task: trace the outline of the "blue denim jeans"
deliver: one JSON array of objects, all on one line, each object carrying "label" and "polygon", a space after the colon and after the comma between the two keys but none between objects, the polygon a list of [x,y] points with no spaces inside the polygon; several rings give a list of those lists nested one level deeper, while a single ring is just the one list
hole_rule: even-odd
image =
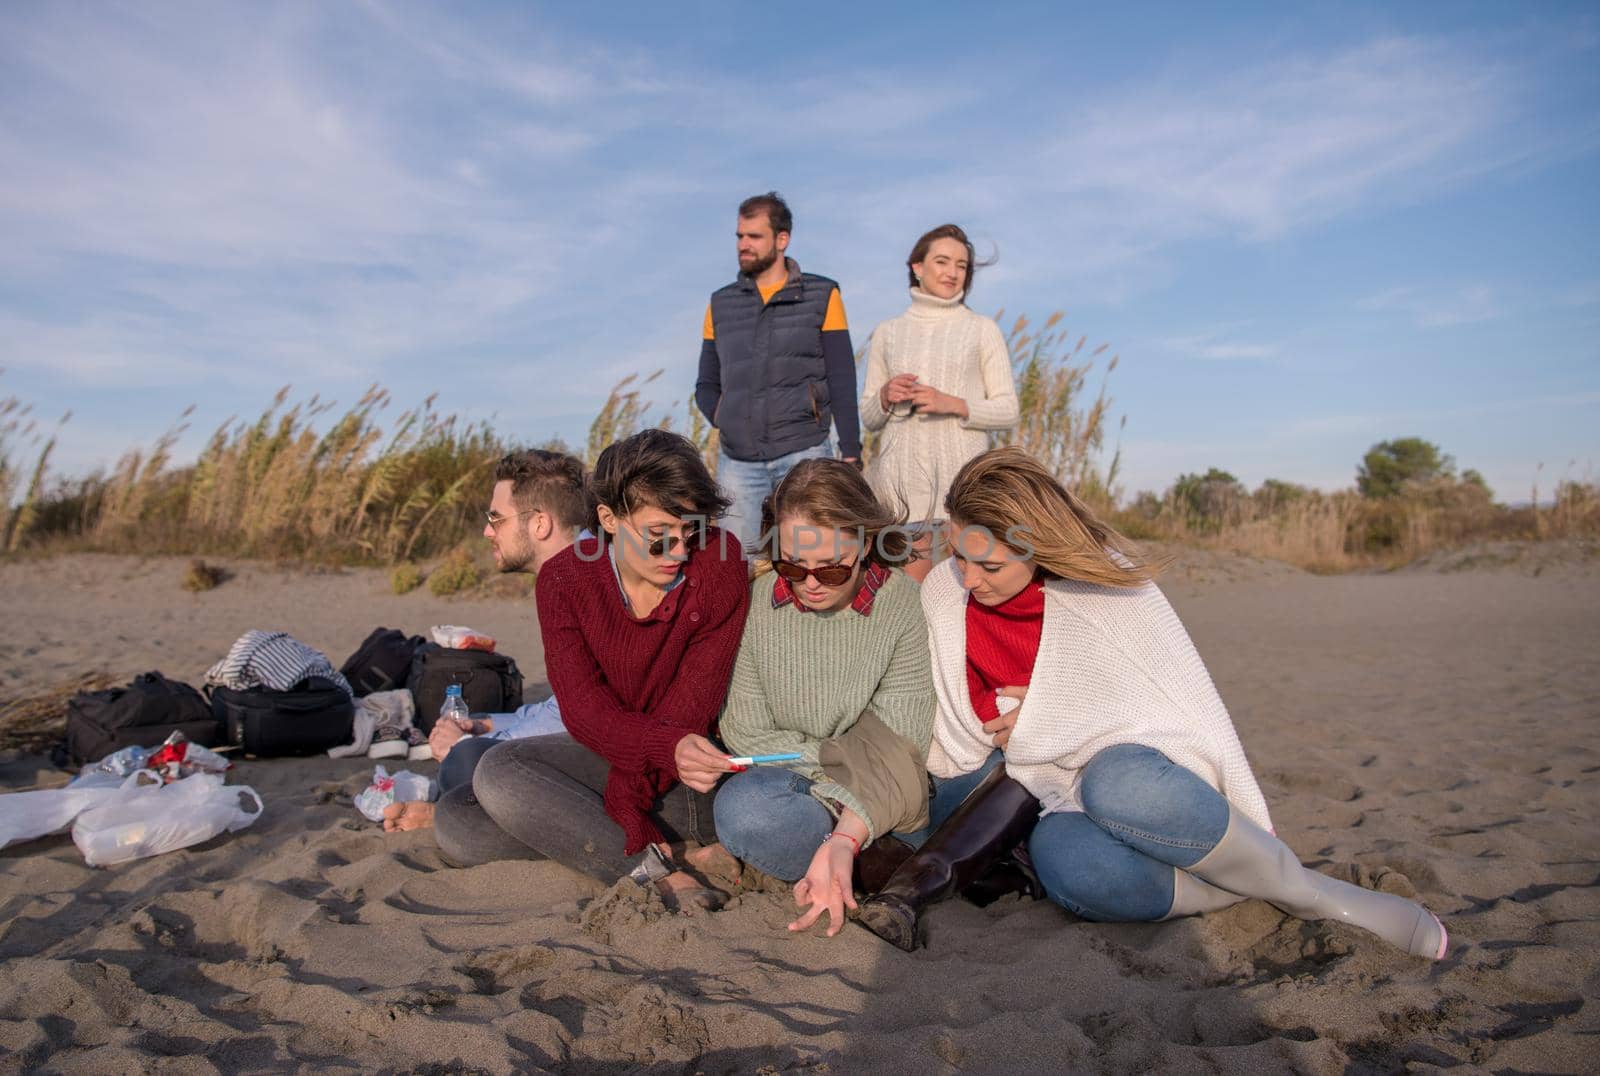
[{"label": "blue denim jeans", "polygon": [[1191,866],[1212,850],[1227,830],[1229,809],[1224,797],[1198,776],[1151,747],[1123,743],[1098,752],[1083,769],[1079,782],[1083,811],[1052,813],[1041,818],[1028,842],[1030,857],[1049,898],[1085,919],[1100,921],[1151,921],[1163,918],[1172,907],[1175,870]]},{"label": "blue denim jeans", "polygon": [[[1148,921],[1163,918],[1170,911],[1174,889],[1173,871],[1196,863],[1216,845],[1228,827],[1228,802],[1204,781],[1151,747],[1123,743],[1098,752],[1082,770],[1080,788],[1084,811],[1051,813],[1040,819],[1028,841],[1028,854],[1049,898],[1082,918],[1100,921]],[[915,847],[921,845],[1005,756],[996,749],[977,771],[949,779],[934,778],[935,795],[930,805],[930,826],[915,833],[898,835]]]},{"label": "blue denim jeans", "polygon": [[830,811],[808,793],[814,782],[784,767],[759,765],[726,779],[716,794],[713,809],[717,838],[733,856],[776,878],[792,882],[804,876],[822,840],[832,830],[834,823]]},{"label": "blue denim jeans", "polygon": [[717,482],[732,503],[720,522],[722,528],[738,536],[749,553],[760,537],[761,509],[763,502],[774,490],[785,474],[799,461],[816,458],[833,458],[835,454],[831,436],[816,445],[769,461],[746,461],[733,459],[724,452],[719,452]]},{"label": "blue denim jeans", "polygon": [[[775,766],[758,766],[725,780],[716,795],[713,809],[718,839],[732,855],[781,880],[794,881],[804,876],[821,841],[835,826],[830,812],[809,793],[813,782],[787,769]],[[912,847],[919,847],[1004,757],[996,750],[978,771],[947,780],[934,779],[939,791],[929,805],[930,824],[917,832],[896,832],[892,835]]]}]

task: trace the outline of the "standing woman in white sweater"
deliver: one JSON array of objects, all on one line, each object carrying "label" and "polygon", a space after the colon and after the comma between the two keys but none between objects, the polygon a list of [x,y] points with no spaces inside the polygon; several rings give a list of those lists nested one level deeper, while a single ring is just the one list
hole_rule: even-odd
[{"label": "standing woman in white sweater", "polygon": [[[1028,855],[1048,897],[1084,918],[1103,921],[1156,920],[1213,910],[1253,896],[1304,919],[1335,918],[1370,931],[1416,956],[1442,959],[1448,939],[1440,921],[1414,901],[1361,888],[1304,868],[1290,848],[1276,838],[1267,809],[1226,709],[1187,634],[1143,562],[1040,463],[1017,448],[1002,448],[973,459],[954,479],[946,503],[953,535],[951,559],[931,572],[922,589],[938,708],[928,766],[935,779],[931,837],[912,836],[922,847],[862,909],[863,924],[906,949],[914,945],[916,913],[922,906],[962,887],[1017,840],[1022,805],[1043,809],[1027,840]],[[980,803],[986,793],[1007,804],[1000,810]]]},{"label": "standing woman in white sweater", "polygon": [[973,247],[961,227],[948,223],[926,233],[916,242],[907,260],[912,302],[906,312],[877,326],[870,339],[864,394],[859,403],[860,420],[868,431],[882,431],[867,471],[873,491],[884,504],[903,504],[913,521],[927,521],[913,551],[920,556],[906,566],[907,573],[920,582],[931,568],[931,537],[942,521],[944,499],[952,478],[965,462],[989,448],[990,432],[1012,429],[1019,420],[1018,401],[1005,340],[994,320],[972,312],[965,304],[976,266]]}]

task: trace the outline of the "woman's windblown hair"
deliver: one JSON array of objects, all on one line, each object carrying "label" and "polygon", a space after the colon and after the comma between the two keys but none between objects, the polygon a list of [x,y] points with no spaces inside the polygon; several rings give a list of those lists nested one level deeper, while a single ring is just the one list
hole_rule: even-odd
[{"label": "woman's windblown hair", "polygon": [[1005,447],[987,451],[966,463],[952,482],[945,505],[953,529],[984,528],[994,540],[1029,556],[1048,576],[1113,587],[1135,587],[1150,581],[1163,566],[1144,557],[1130,542],[1101,520],[1042,464],[1018,447]]}]

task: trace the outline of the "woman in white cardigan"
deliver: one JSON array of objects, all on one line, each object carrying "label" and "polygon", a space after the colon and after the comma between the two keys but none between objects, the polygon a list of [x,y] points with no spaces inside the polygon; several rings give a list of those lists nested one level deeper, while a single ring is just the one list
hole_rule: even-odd
[{"label": "woman in white cardigan", "polygon": [[866,430],[881,432],[866,475],[877,496],[884,504],[902,504],[913,521],[927,521],[906,572],[920,581],[931,568],[930,537],[942,521],[944,498],[952,478],[966,461],[989,448],[989,433],[1014,428],[1019,418],[1018,401],[1005,340],[994,320],[974,313],[965,304],[976,266],[972,244],[960,227],[948,223],[925,233],[915,244],[907,260],[912,304],[904,313],[877,326],[870,339],[864,393],[859,402],[859,415]]},{"label": "woman in white cardigan", "polygon": [[[1350,885],[1306,868],[1274,834],[1267,808],[1229,716],[1188,636],[1143,562],[1037,461],[1018,449],[1005,447],[973,459],[955,478],[946,501],[952,533],[952,558],[927,577],[922,593],[939,707],[928,765],[938,787],[930,813],[938,832],[913,836],[926,844],[863,909],[862,922],[907,949],[913,944],[919,907],[969,883],[1018,837],[1016,817],[1030,807],[1040,814],[1027,840],[1027,853],[1048,897],[1084,918],[1103,921],[1158,920],[1220,908],[1246,897],[1261,898],[1302,919],[1338,918],[1371,931],[1414,955],[1442,959],[1448,940],[1441,921],[1411,900]],[[973,789],[1009,804],[997,814]]]}]

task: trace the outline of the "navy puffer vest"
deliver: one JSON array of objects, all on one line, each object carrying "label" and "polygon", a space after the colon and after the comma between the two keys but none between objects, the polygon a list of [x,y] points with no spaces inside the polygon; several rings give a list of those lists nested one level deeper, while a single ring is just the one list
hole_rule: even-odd
[{"label": "navy puffer vest", "polygon": [[722,390],[713,423],[720,430],[722,449],[735,460],[768,461],[821,443],[828,435],[832,419],[823,355],[822,330],[829,298],[838,285],[829,278],[801,272],[791,258],[789,281],[764,304],[752,278],[743,274],[734,282],[713,293],[710,301]]}]

